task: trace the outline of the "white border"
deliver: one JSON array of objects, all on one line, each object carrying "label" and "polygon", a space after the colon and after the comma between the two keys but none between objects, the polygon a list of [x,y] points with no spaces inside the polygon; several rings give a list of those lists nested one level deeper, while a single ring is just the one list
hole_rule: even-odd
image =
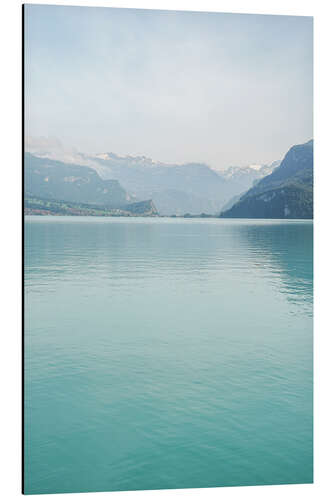
[{"label": "white border", "polygon": [[[90,499],[110,498],[127,500],[152,499],[216,499],[222,496],[226,499],[272,500],[281,498],[324,499],[333,498],[332,465],[331,453],[333,449],[332,361],[332,329],[331,296],[333,245],[332,229],[333,177],[333,132],[332,128],[333,108],[332,103],[333,83],[332,79],[333,9],[329,2],[322,0],[288,0],[226,0],[214,1],[210,0],[100,1],[86,0],[57,2],[38,0],[30,3],[72,5],[111,6],[117,7],[142,8],[298,15],[314,15],[315,37],[315,268],[315,485],[225,488],[108,493],[85,493],[84,498]],[[0,37],[1,57],[1,171],[1,258],[1,357],[0,361],[1,377],[1,413],[0,435],[1,463],[0,496],[7,500],[20,498],[21,436],[21,397],[20,393],[21,371],[20,291],[21,285],[21,272],[20,268],[21,248],[20,212],[21,208],[21,144],[20,140],[21,108],[21,2],[16,0],[2,0]],[[82,498],[76,494],[66,495],[45,495],[40,498]]]}]

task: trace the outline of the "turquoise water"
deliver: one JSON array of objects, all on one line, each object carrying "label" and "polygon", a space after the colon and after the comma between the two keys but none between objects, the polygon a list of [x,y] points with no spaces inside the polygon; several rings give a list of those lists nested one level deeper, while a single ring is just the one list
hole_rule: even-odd
[{"label": "turquoise water", "polygon": [[195,219],[55,217],[26,217],[25,284],[25,493],[49,493],[295,483],[312,483],[312,221],[282,221]]}]

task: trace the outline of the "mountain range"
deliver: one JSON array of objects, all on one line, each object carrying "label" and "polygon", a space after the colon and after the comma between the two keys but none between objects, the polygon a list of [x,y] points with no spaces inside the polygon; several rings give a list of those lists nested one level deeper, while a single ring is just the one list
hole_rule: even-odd
[{"label": "mountain range", "polygon": [[229,208],[222,211],[221,217],[236,218],[294,218],[309,219],[313,218],[313,140],[306,142],[308,143],[293,146],[287,153],[281,163],[271,174],[256,182],[254,186],[245,193]]},{"label": "mountain range", "polygon": [[157,211],[151,200],[137,201],[130,196],[117,180],[111,179],[103,180],[95,170],[90,167],[65,163],[51,159],[37,157],[29,153],[25,153],[24,166],[25,206],[25,213],[29,214],[38,213],[94,215],[157,215]]},{"label": "mountain range", "polygon": [[[212,214],[219,214],[221,210],[230,200],[235,199],[250,188],[253,184],[274,170],[280,162],[275,162],[270,165],[251,165],[244,167],[230,167],[221,171],[217,171],[202,163],[169,164],[153,160],[145,156],[120,156],[112,152],[97,154],[86,154],[72,149],[64,148],[59,141],[35,140],[30,139],[27,143],[26,148],[30,153],[30,162],[38,158],[50,165],[51,160],[62,164],[52,164],[68,171],[76,167],[82,169],[91,169],[98,175],[99,180],[90,173],[81,171],[84,177],[88,175],[90,180],[89,190],[84,201],[91,203],[120,203],[129,202],[148,200],[152,200],[158,212],[162,215],[182,215],[186,213],[195,214],[207,213]],[[71,187],[68,179],[64,188],[69,197],[69,188],[74,197],[70,201],[77,200],[79,186],[82,191],[89,189],[82,181],[75,182]],[[35,176],[30,182],[39,184],[40,194],[57,197],[62,194],[50,189],[50,184],[42,182]],[[64,174],[63,178],[76,178],[75,172]],[[109,181],[109,185],[102,185],[103,181]],[[93,184],[96,191],[90,190]]]}]

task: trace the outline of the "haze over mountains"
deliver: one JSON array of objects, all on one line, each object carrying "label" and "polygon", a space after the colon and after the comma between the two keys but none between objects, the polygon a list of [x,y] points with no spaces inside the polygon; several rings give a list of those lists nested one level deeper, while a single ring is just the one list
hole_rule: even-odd
[{"label": "haze over mountains", "polygon": [[123,187],[120,185],[118,180],[104,180],[98,175],[96,171],[89,167],[68,164],[50,159],[38,158],[26,152],[25,159],[25,189],[28,194],[37,195],[45,199],[53,199],[104,205],[116,207],[128,203],[132,200]]},{"label": "haze over mountains", "polygon": [[[118,181],[118,189],[123,189],[127,201],[139,201],[151,199],[161,215],[182,215],[186,213],[197,214],[203,213],[218,214],[225,205],[232,199],[240,195],[250,188],[255,182],[272,172],[280,162],[275,162],[270,165],[250,165],[246,167],[231,167],[222,171],[217,171],[202,163],[171,164],[155,161],[144,156],[119,156],[115,153],[109,152],[95,155],[82,153],[74,149],[64,148],[60,142],[55,140],[28,139],[26,146],[26,150],[31,152],[30,161],[35,158],[46,161],[53,160],[61,162],[60,168],[64,169],[66,163],[68,169],[78,167],[89,167],[95,171],[102,180],[111,182]],[[110,192],[99,197],[99,204],[110,202]],[[90,203],[96,203],[96,196],[90,193],[91,198],[84,200]],[[48,193],[47,187],[40,183],[41,193]],[[120,199],[116,199],[115,204],[119,203]],[[97,182],[96,178],[90,174],[93,179]],[[75,174],[66,174],[70,177]],[[72,199],[67,201],[76,201]]]},{"label": "haze over mountains", "polygon": [[25,153],[24,172],[25,198],[25,213],[30,214],[43,214],[50,213],[54,214],[93,215],[157,215],[157,211],[151,200],[136,202],[115,179],[103,180],[95,170],[86,166],[70,164],[47,158],[40,158],[29,153]]},{"label": "haze over mountains", "polygon": [[277,161],[269,165],[251,165],[244,167],[230,167],[222,171],[217,171],[202,163],[170,164],[155,161],[144,156],[119,156],[112,152],[90,155],[62,148],[60,143],[46,143],[38,148],[30,146],[34,154],[27,152],[25,156],[25,189],[27,213],[68,213],[82,215],[201,215],[206,214],[224,217],[271,218],[313,218],[313,139],[306,143],[294,146],[289,150],[281,162]]}]

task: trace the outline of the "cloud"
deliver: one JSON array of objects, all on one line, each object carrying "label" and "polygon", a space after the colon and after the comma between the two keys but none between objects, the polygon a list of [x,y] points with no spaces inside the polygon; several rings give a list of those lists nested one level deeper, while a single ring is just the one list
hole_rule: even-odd
[{"label": "cloud", "polygon": [[167,162],[205,161],[216,167],[254,162],[267,163],[281,156],[294,143],[300,143],[312,136],[312,19],[299,17],[151,11],[144,10],[27,5],[26,10],[26,108],[27,130],[30,135],[60,137],[63,141],[85,151],[114,151],[121,154],[142,154]]}]

